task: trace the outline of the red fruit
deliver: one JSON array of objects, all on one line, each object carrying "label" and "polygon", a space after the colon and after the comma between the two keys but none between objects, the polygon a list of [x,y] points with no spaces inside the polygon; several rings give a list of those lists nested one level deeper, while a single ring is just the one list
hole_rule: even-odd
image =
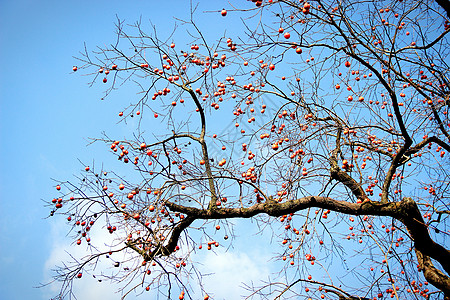
[{"label": "red fruit", "polygon": [[221,11],[221,15],[225,17],[227,15],[227,11],[224,9]]},{"label": "red fruit", "polygon": [[285,34],[284,32],[284,37],[285,39],[289,39],[290,37],[290,33],[286,32]]},{"label": "red fruit", "polygon": [[145,149],[146,147],[146,143],[141,143],[140,147],[141,149]]},{"label": "red fruit", "polygon": [[113,70],[117,70],[117,65],[115,64],[113,65],[112,65],[111,69]]},{"label": "red fruit", "polygon": [[85,166],[85,171],[89,171],[90,169],[90,167],[88,165],[86,168]]},{"label": "red fruit", "polygon": [[74,66],[73,69],[74,72],[77,71],[77,66]]},{"label": "red fruit", "polygon": [[106,83],[107,82],[107,78],[106,77],[103,79],[103,83]]},{"label": "red fruit", "polygon": [[62,189],[61,188],[60,185],[57,185],[56,188],[58,190]]},{"label": "red fruit", "polygon": [[269,65],[269,69],[273,71],[275,69],[275,65],[271,64]]},{"label": "red fruit", "polygon": [[81,278],[82,277],[82,273],[81,272],[77,274],[77,278]]},{"label": "red fruit", "polygon": [[350,67],[350,65],[351,65],[349,61],[346,61],[345,64],[346,67]]}]

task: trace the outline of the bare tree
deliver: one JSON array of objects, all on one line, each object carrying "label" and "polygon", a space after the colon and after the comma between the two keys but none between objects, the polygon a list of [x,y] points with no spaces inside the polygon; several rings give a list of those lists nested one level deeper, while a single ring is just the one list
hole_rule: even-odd
[{"label": "bare tree", "polygon": [[[301,296],[313,299],[375,299],[385,297],[400,299],[450,299],[450,254],[448,248],[448,160],[446,152],[450,151],[448,109],[450,105],[448,71],[449,42],[448,1],[304,1],[270,0],[239,4],[239,8],[214,12],[220,19],[230,13],[242,15],[242,34],[208,42],[194,21],[194,9],[189,21],[179,21],[180,26],[170,37],[160,38],[154,28],[148,33],[140,22],[128,27],[118,20],[116,43],[93,52],[86,50],[79,56],[82,66],[76,68],[92,76],[92,85],[104,82],[107,87],[105,97],[122,85],[133,81],[140,89],[139,98],[119,113],[121,122],[139,118],[135,136],[127,140],[105,136],[95,141],[103,141],[134,176],[130,179],[121,173],[87,167],[79,183],[61,182],[57,187],[61,194],[50,203],[53,213],[67,215],[77,244],[88,242],[90,250],[86,257],[58,269],[55,279],[63,282],[59,298],[72,297],[72,283],[84,273],[117,282],[125,297],[129,292],[155,288],[173,300],[173,285],[179,286],[182,292],[179,298],[199,299],[190,293],[193,287],[186,278],[195,278],[208,300],[208,287],[201,284],[202,275],[188,262],[193,252],[222,246],[212,236],[221,229],[232,238],[235,234],[228,222],[235,218],[252,218],[262,232],[271,231],[281,254],[275,258],[285,264],[278,277],[249,288],[248,299],[278,299]],[[329,258],[349,257],[359,262],[349,270],[341,286],[330,280],[314,280],[307,271],[316,263],[331,271],[335,262]],[[107,228],[112,238],[109,250],[103,250],[90,241],[90,230],[95,227]],[[107,277],[95,268],[100,260],[118,257],[117,252],[126,252],[126,261],[114,261],[117,272]],[[188,46],[176,44],[176,33],[185,29],[193,40]]]}]

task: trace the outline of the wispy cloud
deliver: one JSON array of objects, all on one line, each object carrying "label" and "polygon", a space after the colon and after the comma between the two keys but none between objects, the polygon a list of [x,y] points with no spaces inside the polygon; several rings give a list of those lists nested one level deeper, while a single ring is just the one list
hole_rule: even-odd
[{"label": "wispy cloud", "polygon": [[[73,240],[66,236],[67,225],[64,221],[52,222],[51,233],[52,241],[51,250],[44,266],[44,278],[45,282],[50,282],[56,266],[60,266],[65,262],[72,261],[71,255],[75,259],[80,259],[89,253],[86,247],[86,241],[83,241],[82,245],[78,246],[73,245]],[[90,274],[84,274],[82,278],[74,281],[73,291],[78,299],[120,299],[121,296],[117,293],[119,286],[114,285],[107,281],[100,282]],[[106,251],[110,249],[107,245],[111,243],[111,235],[105,230],[93,230],[91,236],[92,241],[95,241],[95,245]],[[44,288],[44,299],[48,299],[58,294],[61,286],[59,282],[55,282]],[[105,259],[99,261],[96,269],[98,272],[105,271],[111,273],[114,269],[112,260]]]},{"label": "wispy cloud", "polygon": [[[265,247],[257,247],[243,251],[238,247],[228,249],[219,246],[214,251],[202,250],[192,255],[191,260],[197,263],[197,267],[201,274],[209,274],[202,277],[202,283],[205,290],[214,300],[227,299],[241,299],[243,295],[249,295],[250,291],[245,290],[244,286],[260,285],[271,275],[268,262],[273,254],[268,249],[265,253]],[[63,220],[52,223],[50,235],[52,239],[51,249],[45,263],[44,274],[46,282],[51,280],[52,270],[58,265],[71,260],[71,256],[79,259],[88,254],[85,240],[80,246],[74,245],[72,239],[66,237],[67,224]],[[116,291],[120,288],[120,283],[114,284],[106,280],[98,282],[99,277],[95,278],[91,274],[83,273],[83,278],[74,280],[73,291],[78,299],[120,299],[122,295]],[[97,247],[101,247],[110,244],[112,236],[105,230],[91,230],[91,238]],[[113,267],[113,261],[108,259],[101,259],[97,265],[96,274],[103,272],[110,274],[118,269]],[[44,299],[49,299],[58,293],[60,286],[57,282],[44,289]],[[191,286],[194,290],[192,296],[194,297],[203,298],[203,293],[199,291],[198,285],[192,281]],[[142,294],[145,299],[159,299],[154,292]],[[129,255],[121,256],[113,254],[120,261],[128,260]],[[138,295],[133,293],[128,297],[135,299]]]},{"label": "wispy cloud", "polygon": [[208,251],[204,258],[201,270],[205,273],[213,273],[203,278],[205,289],[215,300],[224,299],[240,299],[244,295],[250,294],[244,287],[244,285],[261,284],[261,281],[266,280],[270,274],[269,266],[265,263],[269,260],[269,254],[257,251],[245,253],[237,250],[225,252],[225,249],[220,249],[215,253]]}]

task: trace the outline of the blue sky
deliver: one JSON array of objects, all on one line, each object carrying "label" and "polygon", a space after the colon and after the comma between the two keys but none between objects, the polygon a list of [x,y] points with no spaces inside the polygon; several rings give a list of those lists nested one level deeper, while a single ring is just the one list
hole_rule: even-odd
[{"label": "blue sky", "polygon": [[[151,20],[161,35],[169,34],[174,24],[173,16],[188,18],[189,1],[21,1],[0,1],[0,144],[4,153],[0,173],[0,292],[2,299],[50,299],[52,289],[35,287],[49,279],[51,268],[64,258],[66,248],[71,241],[65,238],[66,227],[62,218],[46,218],[49,212],[42,201],[54,198],[56,180],[72,179],[83,168],[78,159],[87,164],[101,163],[108,160],[107,150],[99,145],[87,146],[89,137],[99,137],[103,130],[125,136],[131,133],[132,127],[116,124],[116,117],[122,106],[118,99],[128,94],[126,90],[116,93],[107,101],[100,101],[104,86],[87,87],[88,78],[71,73],[72,66],[78,64],[74,58],[83,48],[84,41],[91,50],[96,46],[114,42],[116,16],[132,23],[142,17],[142,21]],[[252,255],[257,255],[263,262],[273,255],[270,249],[251,248],[249,239],[242,239],[239,245],[251,250],[246,253],[230,252],[218,259],[214,254],[208,254],[203,258],[205,263],[220,274],[221,281],[228,281],[231,286],[238,286],[241,280],[255,280],[270,272],[266,267],[251,259]],[[111,293],[111,287],[91,287],[87,284],[78,289],[81,299],[96,299],[99,294]],[[205,17],[199,12],[197,23],[202,28],[208,28],[208,16],[215,19],[215,24],[223,29],[227,24],[211,14]],[[200,12],[204,10],[221,10],[223,1],[205,1],[199,8]],[[229,286],[223,285],[217,288],[216,294],[231,296]],[[205,34],[215,38],[216,32],[210,31]],[[242,270],[241,265],[247,265],[246,270]],[[111,294],[112,299],[120,297]],[[237,276],[236,268],[241,270]]]},{"label": "blue sky", "polygon": [[[114,93],[105,101],[100,101],[106,85],[98,84],[88,88],[89,78],[72,72],[72,66],[79,64],[73,57],[83,50],[85,42],[89,49],[114,42],[116,16],[130,24],[142,18],[144,26],[154,23],[160,36],[169,36],[176,20],[172,17],[189,18],[189,0],[159,1],[0,1],[0,143],[3,154],[0,169],[0,294],[2,299],[49,299],[53,287],[39,289],[33,288],[49,280],[51,267],[68,257],[65,252],[71,242],[65,235],[67,228],[62,217],[47,218],[49,211],[42,202],[56,197],[54,188],[58,180],[70,180],[84,168],[80,161],[91,166],[112,163],[114,159],[102,144],[87,145],[90,137],[101,137],[101,132],[112,133],[118,137],[131,137],[136,123],[117,124],[118,118],[117,113],[135,99],[134,90],[125,87]],[[264,279],[276,270],[277,263],[270,265],[265,263],[278,253],[270,245],[272,236],[270,232],[263,236],[253,236],[259,229],[249,221],[237,220],[235,224],[244,230],[237,231],[240,238],[233,242],[233,247],[225,254],[225,247],[218,250],[222,255],[217,256],[210,252],[196,257],[205,273],[215,272],[216,275],[205,278],[205,283],[214,289],[215,299],[235,299],[244,291],[235,288],[243,281],[249,282]],[[240,32],[238,17],[231,12],[224,19],[217,13],[201,13],[228,8],[228,1],[201,1],[195,20],[207,39],[215,41],[223,35],[224,31],[235,36]],[[120,298],[109,285],[98,285],[86,280],[77,283],[76,290],[79,294],[79,299]],[[339,274],[343,265],[339,264],[332,271],[332,276]],[[220,119],[215,126],[223,126]]]}]

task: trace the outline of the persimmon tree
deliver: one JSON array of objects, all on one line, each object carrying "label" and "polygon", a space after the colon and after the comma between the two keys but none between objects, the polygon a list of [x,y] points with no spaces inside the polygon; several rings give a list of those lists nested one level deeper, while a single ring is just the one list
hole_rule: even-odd
[{"label": "persimmon tree", "polygon": [[[126,139],[107,135],[95,141],[104,143],[123,165],[123,170],[108,170],[86,165],[79,182],[63,181],[57,185],[58,194],[49,204],[53,215],[66,215],[75,244],[87,246],[86,257],[66,264],[57,270],[54,278],[62,282],[59,298],[72,297],[72,285],[88,276],[116,282],[124,297],[130,293],[155,289],[169,298],[214,299],[190,258],[197,252],[223,247],[216,236],[236,238],[230,221],[237,218],[252,219],[262,233],[269,232],[275,237],[270,245],[280,253],[274,258],[284,269],[271,280],[249,288],[248,299],[281,299],[300,296],[312,299],[379,299],[385,297],[400,299],[450,299],[449,205],[448,198],[449,104],[449,1],[297,1],[269,0],[243,3],[213,12],[220,19],[239,13],[242,17],[240,34],[225,34],[209,41],[195,22],[196,11],[169,36],[159,37],[156,29],[139,23],[129,26],[118,20],[116,43],[93,52],[83,51],[74,70],[92,77],[91,84],[105,85],[105,96],[114,97],[113,90],[134,82],[140,91],[131,105],[117,108],[119,122],[138,121],[134,136]],[[333,272],[333,266],[344,257],[354,262],[343,279]],[[92,230],[110,232],[110,245],[98,245],[90,237]],[[97,266],[101,260],[111,261],[116,268],[106,276]],[[191,38],[190,44],[177,43],[176,34],[181,31]],[[312,267],[325,274],[321,279],[309,276]]]}]

